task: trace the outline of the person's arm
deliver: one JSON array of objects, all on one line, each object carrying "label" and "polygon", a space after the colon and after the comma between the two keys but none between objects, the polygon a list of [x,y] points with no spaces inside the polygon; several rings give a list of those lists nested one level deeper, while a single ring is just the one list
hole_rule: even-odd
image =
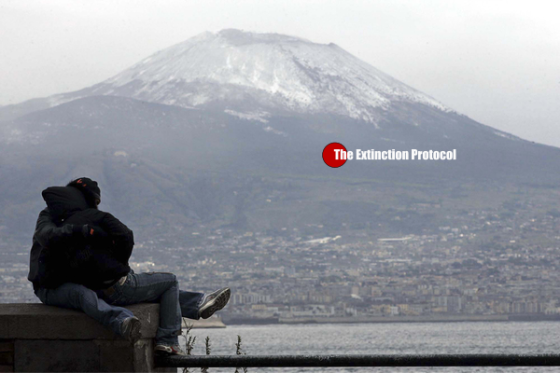
[{"label": "person's arm", "polygon": [[58,227],[51,218],[47,208],[40,212],[35,228],[34,237],[43,248],[54,247],[61,247],[66,244],[70,244],[70,241],[78,237],[84,238],[87,233],[88,225],[77,225],[69,224]]},{"label": "person's arm", "polygon": [[109,213],[104,213],[105,215],[101,224],[100,225],[103,230],[110,236],[114,243],[114,253],[121,261],[127,262],[131,255],[133,249],[134,243],[133,231],[130,229],[118,219]]}]

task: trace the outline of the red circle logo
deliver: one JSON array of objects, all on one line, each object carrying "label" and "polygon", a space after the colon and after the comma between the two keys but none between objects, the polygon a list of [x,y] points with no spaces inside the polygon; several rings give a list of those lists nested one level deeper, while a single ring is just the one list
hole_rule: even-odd
[{"label": "red circle logo", "polygon": [[322,155],[324,161],[329,167],[336,168],[340,167],[346,163],[346,154],[347,150],[342,144],[338,143],[329,143],[324,149]]}]

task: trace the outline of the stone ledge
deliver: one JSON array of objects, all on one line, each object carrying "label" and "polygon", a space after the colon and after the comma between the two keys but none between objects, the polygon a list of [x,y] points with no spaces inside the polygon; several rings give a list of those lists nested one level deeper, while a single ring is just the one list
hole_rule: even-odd
[{"label": "stone ledge", "polygon": [[[89,340],[93,339],[120,340],[121,338],[105,327],[82,312],[39,304],[0,304],[0,339],[67,340]],[[155,338],[159,320],[159,304],[137,304],[125,307],[134,313],[142,321],[142,338]]]}]

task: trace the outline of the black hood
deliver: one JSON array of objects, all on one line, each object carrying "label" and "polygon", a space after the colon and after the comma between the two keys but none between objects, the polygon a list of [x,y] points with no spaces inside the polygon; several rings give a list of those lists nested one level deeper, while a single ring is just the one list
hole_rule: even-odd
[{"label": "black hood", "polygon": [[80,190],[84,195],[88,204],[92,208],[97,208],[97,201],[101,201],[101,194],[100,189],[97,182],[89,178],[85,177],[81,177],[68,183],[67,186],[76,188]]}]

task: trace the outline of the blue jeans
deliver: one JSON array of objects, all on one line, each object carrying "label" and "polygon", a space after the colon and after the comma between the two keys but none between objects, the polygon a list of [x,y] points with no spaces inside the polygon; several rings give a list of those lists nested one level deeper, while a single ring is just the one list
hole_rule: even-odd
[{"label": "blue jeans", "polygon": [[122,306],[145,302],[152,303],[160,303],[160,316],[159,325],[156,336],[156,344],[174,345],[178,344],[178,336],[181,332],[181,316],[193,319],[199,319],[198,312],[199,305],[203,297],[203,293],[192,292],[179,290],[176,275],[169,273],[144,273],[136,274],[131,271],[122,285],[116,284],[107,291],[94,291],[80,284],[66,283],[55,289],[38,288],[36,294],[44,304],[80,310],[112,330],[118,335],[122,335],[121,326],[124,319],[133,316],[132,312]]}]

